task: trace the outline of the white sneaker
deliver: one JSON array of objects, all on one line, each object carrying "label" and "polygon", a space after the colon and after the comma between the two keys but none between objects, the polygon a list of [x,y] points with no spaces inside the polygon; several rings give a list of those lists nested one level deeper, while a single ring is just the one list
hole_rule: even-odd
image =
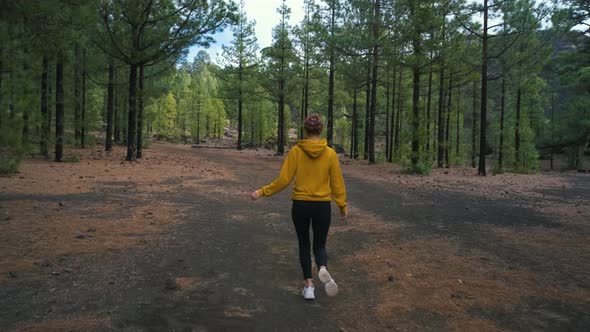
[{"label": "white sneaker", "polygon": [[313,300],[315,299],[315,295],[314,288],[313,286],[305,286],[302,291],[302,296],[307,300]]},{"label": "white sneaker", "polygon": [[325,290],[328,296],[333,296],[337,295],[338,291],[338,287],[337,285],[326,268],[322,267],[319,271],[318,275],[320,280],[324,283]]}]

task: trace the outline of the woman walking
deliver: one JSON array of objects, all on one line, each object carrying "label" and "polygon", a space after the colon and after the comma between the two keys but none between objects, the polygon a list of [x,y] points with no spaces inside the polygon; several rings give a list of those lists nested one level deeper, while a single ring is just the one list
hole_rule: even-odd
[{"label": "woman walking", "polygon": [[270,184],[252,192],[251,196],[254,201],[262,196],[271,196],[286,188],[295,177],[295,184],[292,195],[292,217],[299,243],[299,256],[304,279],[303,297],[307,300],[315,299],[310,252],[310,236],[309,232],[310,224],[313,231],[313,251],[320,281],[323,283],[327,294],[332,297],[338,293],[338,287],[327,269],[327,255],[325,246],[331,221],[331,200],[333,199],[340,209],[341,215],[344,219],[347,215],[346,191],[337,155],[333,149],[327,146],[326,140],[320,137],[323,129],[323,124],[319,115],[313,114],[304,120],[306,139],[299,140],[298,144],[289,151],[282,165],[279,177]]}]

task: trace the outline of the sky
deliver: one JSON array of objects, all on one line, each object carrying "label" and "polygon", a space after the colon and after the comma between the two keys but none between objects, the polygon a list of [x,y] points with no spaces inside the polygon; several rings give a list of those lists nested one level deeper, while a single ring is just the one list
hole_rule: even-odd
[{"label": "sky", "polygon": [[[283,0],[244,0],[245,6],[245,10],[248,20],[256,20],[255,31],[258,40],[259,50],[271,45],[272,41],[272,29],[278,25],[280,18],[276,10],[281,4]],[[222,45],[228,45],[233,38],[231,29],[227,28],[224,32],[216,34],[213,37],[217,42],[206,49],[196,46],[190,48],[187,60],[191,62],[196,55],[201,49],[207,51],[214,62],[218,62],[217,59],[222,53]],[[286,0],[287,6],[291,8],[291,12],[290,25],[294,26],[303,20],[304,14],[303,0]]]}]

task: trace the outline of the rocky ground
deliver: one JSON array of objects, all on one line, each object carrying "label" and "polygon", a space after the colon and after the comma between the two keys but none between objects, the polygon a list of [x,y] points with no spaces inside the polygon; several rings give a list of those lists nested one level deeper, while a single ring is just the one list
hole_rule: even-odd
[{"label": "rocky ground", "polygon": [[553,173],[476,177],[472,169],[463,168],[436,170],[428,177],[405,175],[397,167],[387,164],[372,166],[342,158],[352,216],[343,222],[335,212],[329,242],[330,268],[342,291],[336,298],[327,298],[318,286],[316,302],[305,302],[300,296],[300,278],[296,240],[290,218],[289,191],[252,203],[247,194],[276,177],[282,158],[266,150],[230,151],[157,143],[145,152],[145,159],[137,163],[125,162],[122,148],[106,154],[98,148],[68,151],[81,156],[81,162],[60,164],[38,160],[26,161],[18,174],[0,179],[0,329],[11,331],[197,331],[241,330],[320,331],[397,330],[472,330],[483,331],[512,330],[585,331],[590,329],[590,175],[573,173]]}]

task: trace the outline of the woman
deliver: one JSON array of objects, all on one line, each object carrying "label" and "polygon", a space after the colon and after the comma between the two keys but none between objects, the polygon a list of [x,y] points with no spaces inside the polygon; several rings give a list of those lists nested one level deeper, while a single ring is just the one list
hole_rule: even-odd
[{"label": "woman", "polygon": [[262,196],[272,196],[287,187],[295,176],[295,184],[292,196],[292,217],[299,243],[299,254],[304,280],[303,297],[307,300],[315,299],[310,252],[310,244],[309,233],[310,223],[313,230],[313,251],[316,264],[319,270],[318,277],[324,284],[326,292],[329,296],[337,295],[338,287],[327,270],[327,255],[325,246],[331,220],[331,199],[339,206],[342,218],[347,217],[346,191],[337,155],[333,149],[327,146],[326,140],[320,138],[323,128],[323,124],[319,115],[313,114],[304,120],[306,138],[299,141],[297,145],[292,148],[284,161],[278,178],[270,184],[252,193],[251,198],[255,200]]}]

